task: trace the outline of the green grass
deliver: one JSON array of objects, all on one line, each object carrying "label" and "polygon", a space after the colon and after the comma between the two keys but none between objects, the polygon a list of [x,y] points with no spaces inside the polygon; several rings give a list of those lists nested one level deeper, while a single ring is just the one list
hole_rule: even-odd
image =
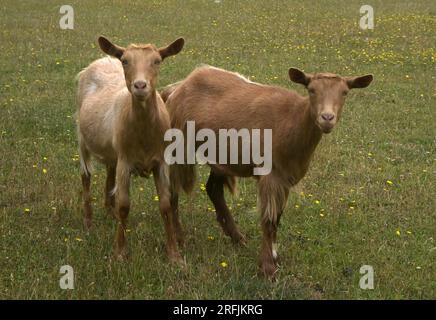
[{"label": "green grass", "polygon": [[[59,25],[61,1],[5,1],[1,2],[0,37],[1,54],[0,67],[0,299],[66,298],[205,299],[435,299],[436,295],[435,142],[435,119],[436,5],[434,1],[372,1],[376,18],[374,31],[363,31],[359,27],[361,1],[226,1],[111,1],[69,1],[75,10],[75,30],[60,30]],[[131,42],[149,42],[164,45],[180,36],[185,36],[186,45],[182,53],[163,64],[159,84],[163,86],[183,78],[198,64],[205,63],[240,72],[255,81],[292,88],[304,94],[303,89],[287,80],[287,69],[292,66],[311,72],[327,71],[345,75],[375,74],[375,81],[368,89],[353,91],[347,101],[341,122],[332,134],[325,136],[318,147],[309,172],[291,196],[279,230],[281,265],[277,283],[271,283],[257,277],[257,259],[261,236],[253,180],[241,180],[239,197],[229,200],[236,220],[248,238],[248,248],[237,248],[223,235],[210,210],[211,205],[200,184],[206,182],[208,170],[203,166],[194,196],[181,198],[181,214],[188,241],[183,252],[188,264],[186,271],[168,265],[164,252],[164,232],[151,179],[135,178],[131,187],[132,203],[128,236],[131,258],[127,263],[111,261],[115,222],[106,218],[103,208],[104,169],[97,165],[93,185],[95,228],[87,235],[81,221],[80,184],[74,120],[75,74],[102,54],[96,46],[96,39],[101,33],[123,46]],[[75,290],[60,290],[59,269],[64,263],[74,267],[76,277]],[[359,289],[359,269],[363,264],[373,265],[375,272],[375,290]],[[220,267],[224,260],[228,268]]]}]

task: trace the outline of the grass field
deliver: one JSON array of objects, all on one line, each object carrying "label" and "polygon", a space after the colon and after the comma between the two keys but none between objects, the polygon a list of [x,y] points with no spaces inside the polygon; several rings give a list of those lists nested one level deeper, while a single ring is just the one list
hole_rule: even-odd
[{"label": "grass field", "polygon": [[[205,1],[68,1],[75,13],[74,30],[60,30],[59,25],[61,1],[19,1],[3,0],[0,5],[0,71],[0,299],[109,299],[410,299],[436,299],[435,131],[436,111],[436,5],[435,1],[371,1],[375,14],[375,29],[363,31],[359,27],[361,1]],[[205,63],[242,73],[255,81],[291,88],[305,94],[304,89],[288,81],[287,70],[292,66],[310,72],[327,71],[344,75],[375,74],[375,81],[366,89],[350,93],[340,125],[321,141],[307,175],[291,195],[279,231],[279,249],[281,264],[277,283],[270,283],[257,276],[257,260],[261,237],[254,180],[240,180],[240,196],[229,200],[236,220],[249,240],[247,248],[234,247],[218,226],[204,190],[208,169],[203,166],[195,192],[190,198],[182,196],[181,215],[187,238],[183,252],[189,268],[181,270],[168,264],[164,252],[164,231],[155,196],[152,179],[135,178],[131,187],[132,204],[128,236],[131,258],[126,264],[111,260],[115,222],[107,218],[103,207],[104,169],[97,164],[93,181],[95,227],[88,235],[82,225],[80,195],[81,188],[75,129],[75,74],[103,54],[96,45],[96,39],[101,33],[123,46],[131,42],[148,42],[164,45],[180,36],[185,37],[186,43],[183,53],[163,63],[159,84],[163,86],[183,78],[198,64]],[[60,266],[70,264],[75,270],[75,290],[59,289]],[[375,289],[366,291],[359,288],[361,265],[372,265],[375,272]]]}]

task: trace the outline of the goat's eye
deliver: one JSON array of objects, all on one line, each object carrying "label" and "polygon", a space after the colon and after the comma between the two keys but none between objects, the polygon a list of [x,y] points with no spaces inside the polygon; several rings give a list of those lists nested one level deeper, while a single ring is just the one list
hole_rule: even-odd
[{"label": "goat's eye", "polygon": [[161,61],[162,60],[156,59],[154,63],[156,65],[160,65]]},{"label": "goat's eye", "polygon": [[342,93],[342,97],[343,95],[345,97],[348,93],[348,91],[343,91]]},{"label": "goat's eye", "polygon": [[126,59],[122,59],[121,61],[123,66],[127,66],[128,65],[128,61]]},{"label": "goat's eye", "polygon": [[310,95],[314,95],[315,94],[315,90],[313,89],[309,89],[308,91]]}]

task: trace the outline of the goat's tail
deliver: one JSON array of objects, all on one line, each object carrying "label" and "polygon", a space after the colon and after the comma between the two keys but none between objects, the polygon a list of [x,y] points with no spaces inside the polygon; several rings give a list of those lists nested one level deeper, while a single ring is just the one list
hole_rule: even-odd
[{"label": "goat's tail", "polygon": [[85,93],[83,81],[83,75],[86,70],[86,68],[85,68],[77,74],[75,78],[75,82],[77,83],[76,105],[76,109],[77,111],[80,110],[84,97]]},{"label": "goat's tail", "polygon": [[170,166],[170,178],[171,186],[172,190],[178,193],[182,190],[188,194],[192,192],[196,179],[196,170],[195,165],[191,164],[175,164]]},{"label": "goat's tail", "polygon": [[232,195],[237,195],[238,193],[237,182],[237,178],[234,176],[226,176],[226,178],[224,182],[224,184],[228,189]]},{"label": "goat's tail", "polygon": [[79,147],[79,152],[80,166],[80,170],[81,174],[83,174],[89,177],[92,171],[91,160],[91,156],[89,151],[82,140],[81,135],[82,134],[78,133]]},{"label": "goat's tail", "polygon": [[77,133],[79,149],[78,151],[79,155],[80,163],[80,173],[89,176],[91,173],[92,168],[91,163],[91,157],[90,153],[83,140],[82,135],[80,131],[79,118],[79,111],[83,102],[85,95],[83,75],[87,69],[85,68],[76,75],[75,80],[77,84],[76,105],[75,119],[77,127]]},{"label": "goat's tail", "polygon": [[165,87],[161,90],[160,94],[164,102],[166,102],[171,94],[178,88],[182,81],[180,81],[169,85]]}]

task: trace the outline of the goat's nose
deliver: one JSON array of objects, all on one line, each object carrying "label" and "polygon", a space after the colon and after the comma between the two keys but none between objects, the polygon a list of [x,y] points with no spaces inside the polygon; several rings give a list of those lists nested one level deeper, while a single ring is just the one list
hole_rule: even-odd
[{"label": "goat's nose", "polygon": [[134,87],[137,89],[145,89],[147,85],[145,81],[135,81],[134,83]]},{"label": "goat's nose", "polygon": [[322,119],[323,119],[327,121],[332,121],[334,118],[335,117],[334,114],[328,113],[324,113],[321,115]]}]

